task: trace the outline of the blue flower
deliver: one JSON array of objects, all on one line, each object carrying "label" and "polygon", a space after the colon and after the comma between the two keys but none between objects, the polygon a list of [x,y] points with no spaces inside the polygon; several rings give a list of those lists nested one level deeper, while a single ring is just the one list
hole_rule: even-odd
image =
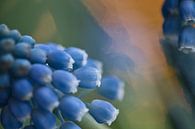
[{"label": "blue flower", "polygon": [[0,24],[0,39],[7,35],[8,35],[9,31],[10,31],[8,27],[6,27],[8,26],[4,24]]},{"label": "blue flower", "polygon": [[86,106],[79,98],[72,96],[65,96],[65,98],[64,96],[60,102],[59,108],[61,112],[63,117],[68,119],[72,121],[81,121],[83,117],[88,111],[87,107]]},{"label": "blue flower", "polygon": [[38,63],[42,64],[46,63],[47,57],[47,55],[45,51],[41,49],[37,48],[32,48],[34,49],[31,49],[29,58],[32,63]]},{"label": "blue flower", "polygon": [[185,27],[184,27],[180,33],[179,38],[179,50],[185,53],[188,53],[195,52],[195,39],[194,34],[195,36],[195,28],[191,26],[187,26]]},{"label": "blue flower", "polygon": [[180,14],[184,22],[195,22],[195,4],[193,0],[182,0],[180,4]]},{"label": "blue flower", "polygon": [[20,40],[21,36],[20,32],[18,30],[14,29],[15,30],[10,30],[9,35],[8,33],[8,37],[12,39],[16,42],[18,42]]},{"label": "blue flower", "polygon": [[49,66],[57,70],[59,69],[60,70],[71,70],[73,69],[73,65],[74,61],[71,56],[67,53],[63,51],[57,50],[59,51],[54,51],[49,54],[48,55],[47,64],[48,62]]},{"label": "blue flower", "polygon": [[3,72],[8,72],[12,66],[14,61],[14,57],[10,54],[3,54],[5,55],[1,55],[0,58],[0,71]]},{"label": "blue flower", "polygon": [[73,59],[75,62],[73,65],[74,69],[80,68],[80,67],[84,66],[87,62],[88,55],[87,54],[84,50],[78,48],[72,47],[68,48],[65,50],[65,51],[70,54]]},{"label": "blue flower", "polygon": [[34,125],[36,128],[37,129],[55,129],[56,127],[56,119],[54,115],[50,112],[46,110],[36,109],[35,110],[34,109],[32,113],[31,117],[32,115],[32,120]]},{"label": "blue flower", "polygon": [[181,27],[181,21],[179,17],[175,16],[171,17],[168,17],[164,19],[163,28],[163,32],[165,37],[171,40],[176,41],[178,40],[178,35],[180,31]]},{"label": "blue flower", "polygon": [[44,87],[39,88],[35,91],[34,96],[34,98],[36,102],[41,108],[52,112],[56,107],[58,107],[59,104],[58,97],[52,89],[48,87],[44,86]]},{"label": "blue flower", "polygon": [[74,73],[78,80],[80,80],[79,87],[84,88],[92,89],[100,86],[101,82],[101,72],[99,71],[95,68],[87,66],[83,66],[85,67],[82,67],[74,71]]},{"label": "blue flower", "polygon": [[8,88],[0,88],[0,99],[1,97],[0,102],[0,108],[1,108],[7,105],[8,103],[8,101],[11,95],[10,89]]},{"label": "blue flower", "polygon": [[61,126],[60,129],[81,129],[79,126],[74,123],[70,121],[66,121],[68,122],[64,122]]},{"label": "blue flower", "polygon": [[11,113],[8,107],[4,107],[2,111],[1,112],[1,123],[4,129],[17,129],[21,128],[23,124],[21,123],[23,122],[18,121],[15,116]]},{"label": "blue flower", "polygon": [[[50,42],[46,44],[37,44],[34,38],[28,35],[21,35],[18,30],[10,30],[6,25],[2,24],[0,26],[0,97],[1,123],[4,129],[17,129],[21,128],[26,129],[54,129],[58,128],[63,129],[81,129],[78,125],[74,123],[75,121],[80,122],[84,116],[89,110],[87,106],[91,109],[90,114],[94,117],[97,122],[111,124],[116,118],[118,111],[109,103],[105,101],[97,102],[99,100],[94,100],[90,105],[81,100],[83,96],[89,95],[85,91],[99,91],[101,95],[112,100],[122,99],[124,88],[122,81],[116,77],[111,76],[109,77],[105,77],[102,81],[102,86],[97,90],[95,89],[100,86],[103,69],[100,61],[93,59],[88,59],[88,55],[83,49],[72,47],[66,49],[61,45]],[[102,105],[102,107],[98,107],[97,105]],[[112,88],[108,86],[112,84]]]},{"label": "blue flower", "polygon": [[15,41],[13,39],[9,38],[4,38],[6,39],[2,39],[0,42],[0,53],[3,53],[12,52],[15,46]]},{"label": "blue flower", "polygon": [[118,77],[114,76],[107,76],[103,78],[101,83],[101,87],[100,85],[98,92],[99,91],[100,94],[105,97],[112,100],[122,100],[124,96],[124,84]]},{"label": "blue flower", "polygon": [[35,83],[41,85],[45,85],[49,84],[52,80],[52,72],[51,70],[48,66],[40,64],[33,64],[29,72],[29,75],[34,82]]},{"label": "blue flower", "polygon": [[15,45],[14,52],[14,56],[16,56],[18,58],[29,58],[31,50],[31,46],[29,44],[22,42],[23,43],[19,43]]},{"label": "blue flower", "polygon": [[16,118],[16,119],[20,121],[24,121],[29,118],[30,118],[31,113],[32,109],[32,108],[29,102],[27,101],[22,101],[14,99],[10,99],[9,102],[8,106],[10,110]]},{"label": "blue flower", "polygon": [[24,59],[16,59],[13,64],[12,67],[12,71],[14,76],[17,77],[23,77],[28,75],[29,71],[31,68],[31,64],[28,60]]},{"label": "blue flower", "polygon": [[34,40],[31,36],[27,35],[25,35],[21,37],[19,41],[19,42],[23,42],[27,44],[28,44],[33,47],[34,46],[36,41],[35,42],[35,38]]},{"label": "blue flower", "polygon": [[35,48],[38,48],[44,50],[47,54],[47,55],[55,51],[64,51],[64,50],[63,46],[62,46],[58,44],[50,43],[46,43],[48,44],[35,44]]},{"label": "blue flower", "polygon": [[12,90],[12,95],[18,99],[21,100],[30,100],[33,95],[33,87],[31,83],[26,79],[22,79],[18,80],[13,83]]},{"label": "blue flower", "polygon": [[113,124],[112,123],[117,117],[119,113],[119,110],[115,108],[112,104],[106,101],[102,100],[94,100],[90,103],[92,104],[89,104],[89,112],[98,123],[105,123],[109,125]]},{"label": "blue flower", "polygon": [[178,13],[179,1],[181,0],[165,0],[163,5],[162,8],[162,13],[165,18],[169,17],[171,15],[177,15]]},{"label": "blue flower", "polygon": [[99,61],[94,59],[89,58],[87,61],[86,67],[87,66],[94,67],[95,68],[101,72],[102,74],[103,70],[103,66],[102,62]]},{"label": "blue flower", "polygon": [[79,82],[75,76],[71,73],[66,71],[61,70],[57,70],[53,72],[52,79],[53,79],[52,82],[55,88],[56,88],[62,92],[65,93],[76,93],[77,91],[77,89]]},{"label": "blue flower", "polygon": [[0,88],[10,87],[10,76],[7,74],[0,74]]}]

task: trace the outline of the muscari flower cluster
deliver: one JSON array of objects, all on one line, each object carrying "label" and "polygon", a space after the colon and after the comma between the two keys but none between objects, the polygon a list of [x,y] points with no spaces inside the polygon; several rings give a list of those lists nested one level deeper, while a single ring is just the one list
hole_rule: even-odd
[{"label": "muscari flower cluster", "polygon": [[[124,84],[117,76],[107,76],[102,78],[102,64],[99,60],[90,59],[85,51],[81,49],[73,47],[65,48],[62,46],[54,43],[40,44],[36,43],[35,39],[28,35],[21,35],[18,30],[10,30],[5,24],[1,24],[0,27],[0,110],[1,108],[0,116],[1,124],[4,129],[59,129],[81,129],[76,123],[81,121],[85,114],[89,113],[98,123],[110,125],[116,118],[119,112],[112,104],[104,100],[96,99],[91,102],[83,102],[79,95],[76,95],[79,89],[85,90],[96,89],[98,93],[106,98],[113,100],[122,100],[124,93]],[[60,120],[60,124],[56,123]]]},{"label": "muscari flower cluster", "polygon": [[173,40],[178,42],[178,49],[184,53],[186,54],[190,53],[195,52],[195,36],[194,38],[195,30],[195,1],[193,0],[165,0],[162,9],[162,13],[164,18],[163,29],[164,35],[166,39]]},{"label": "muscari flower cluster", "polygon": [[165,0],[162,8],[162,12],[164,19],[163,28],[164,38],[162,42],[166,56],[169,62],[175,69],[178,76],[180,80],[184,86],[182,87],[188,101],[191,105],[193,111],[195,111],[195,98],[194,100],[195,94],[195,1],[193,0]]}]

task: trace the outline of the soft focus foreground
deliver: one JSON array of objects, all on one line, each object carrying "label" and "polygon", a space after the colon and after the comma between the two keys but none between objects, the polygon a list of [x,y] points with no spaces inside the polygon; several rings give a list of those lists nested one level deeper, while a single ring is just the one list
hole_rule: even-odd
[{"label": "soft focus foreground", "polygon": [[[26,2],[25,0],[17,0],[13,2],[1,0],[0,11],[0,23],[5,23],[12,28],[17,28],[24,34],[31,34],[36,39],[41,42],[52,41],[61,43],[66,46],[74,46],[87,49],[86,50],[92,57],[103,61],[105,69],[104,74],[115,73],[126,81],[126,94],[123,101],[116,104],[120,111],[119,117],[111,127],[114,129],[177,129],[172,123],[169,111],[166,109],[173,109],[172,114],[179,114],[176,118],[186,118],[186,113],[178,109],[170,108],[181,104],[189,110],[181,88],[174,71],[167,63],[161,48],[159,41],[161,38],[161,28],[162,24],[161,7],[164,1],[149,0],[145,1],[141,0],[124,0],[120,1],[116,0],[87,0],[83,1],[77,0],[60,0],[57,2],[52,1],[36,0]],[[94,125],[88,124],[88,118],[86,118],[81,125],[84,129],[97,129],[98,128],[103,129],[103,127],[97,127]],[[182,121],[178,120],[179,125],[181,125]],[[98,96],[93,95],[95,99]],[[186,120],[187,124],[190,121]],[[86,98],[86,100],[93,98]]]}]

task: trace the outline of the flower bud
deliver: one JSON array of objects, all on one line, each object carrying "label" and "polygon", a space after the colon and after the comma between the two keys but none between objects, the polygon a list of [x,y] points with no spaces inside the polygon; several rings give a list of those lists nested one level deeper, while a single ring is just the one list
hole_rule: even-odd
[{"label": "flower bud", "polygon": [[32,63],[37,63],[44,64],[46,62],[47,58],[46,52],[41,49],[37,48],[32,48],[34,49],[31,49],[30,53],[30,57],[29,58]]},{"label": "flower bud", "polygon": [[195,33],[195,28],[191,26],[186,26],[188,27],[184,27],[181,32],[179,36],[179,50],[185,53],[188,53],[195,52],[195,35],[194,37]]},{"label": "flower bud", "polygon": [[0,41],[0,53],[1,53],[5,52],[3,53],[12,52],[13,48],[14,50],[15,45],[15,41],[13,39],[9,38],[6,38]]},{"label": "flower bud", "polygon": [[124,96],[124,84],[118,77],[114,76],[107,76],[108,77],[104,77],[102,80],[101,85],[99,88],[99,90],[98,90],[101,95],[109,99],[114,100],[122,100]]},{"label": "flower bud", "polygon": [[102,100],[93,100],[91,104],[89,106],[89,112],[92,116],[97,122],[102,124],[103,123],[108,123],[106,124],[111,125],[112,122],[115,121],[115,120],[117,117],[119,113],[119,110],[115,108],[112,104],[106,101]]},{"label": "flower bud", "polygon": [[63,117],[68,119],[72,121],[81,121],[83,116],[88,112],[88,110],[86,106],[79,98],[72,96],[65,96],[65,98],[64,96],[60,102],[59,108],[61,112]]},{"label": "flower bud", "polygon": [[23,42],[30,45],[32,47],[33,47],[36,41],[35,42],[35,38],[34,40],[31,36],[27,35],[25,35],[21,37],[19,41],[19,42]]},{"label": "flower bud", "polygon": [[46,110],[37,109],[33,111],[32,114],[32,119],[33,123],[36,128],[37,129],[55,129],[56,127],[56,119],[54,115],[50,112]]},{"label": "flower bud", "polygon": [[33,94],[33,88],[31,83],[26,79],[21,79],[16,81],[15,81],[12,87],[12,92],[13,96],[17,98],[17,99],[24,100],[30,100]]},{"label": "flower bud", "polygon": [[182,0],[180,4],[180,12],[181,18],[182,18],[184,22],[195,22],[195,5],[194,0]]},{"label": "flower bud", "polygon": [[5,55],[1,55],[0,58],[0,71],[6,73],[4,72],[8,72],[12,66],[14,62],[14,57],[10,54],[3,54]]},{"label": "flower bud", "polygon": [[63,46],[62,46],[58,44],[52,43],[49,43],[45,44],[37,44],[36,43],[35,48],[38,48],[44,50],[47,54],[48,55],[53,52],[56,51],[64,51],[64,50]]},{"label": "flower bud", "polygon": [[18,30],[14,29],[15,30],[10,30],[9,35],[8,33],[8,37],[12,39],[16,42],[18,42],[20,40],[21,36],[20,32]]},{"label": "flower bud", "polygon": [[83,50],[78,48],[72,47],[68,48],[65,50],[68,54],[72,55],[71,56],[75,62],[73,65],[74,68],[72,69],[76,69],[81,67],[85,65],[86,65],[88,56],[86,52]]},{"label": "flower bud", "polygon": [[10,110],[17,119],[17,120],[21,121],[25,121],[26,119],[30,118],[32,108],[29,102],[27,101],[22,101],[14,99],[10,99],[9,104],[9,106],[8,104]]},{"label": "flower bud", "polygon": [[3,108],[3,109],[1,113],[1,123],[4,129],[18,129],[22,127],[22,122],[18,121],[15,117],[10,111],[8,107],[7,107]]},{"label": "flower bud", "polygon": [[33,64],[31,68],[29,74],[31,78],[36,84],[45,85],[49,84],[52,80],[52,72],[50,68],[48,66],[40,64]]},{"label": "flower bud", "polygon": [[1,97],[0,102],[0,108],[1,108],[7,105],[9,99],[11,95],[10,90],[9,88],[0,88],[0,99]]},{"label": "flower bud", "polygon": [[58,51],[54,51],[49,54],[48,53],[48,57],[47,61],[50,67],[51,67],[57,70],[59,69],[62,70],[71,70],[73,69],[73,65],[74,61],[71,56],[67,53],[63,51],[57,50]]},{"label": "flower bud", "polygon": [[10,76],[7,74],[0,74],[0,88],[10,87]]},{"label": "flower bud", "polygon": [[65,93],[76,93],[77,91],[77,89],[79,82],[75,76],[71,73],[66,71],[61,70],[57,70],[53,72],[52,78],[52,82],[55,88],[56,88],[62,92]]},{"label": "flower bud", "polygon": [[12,67],[12,71],[14,76],[17,77],[22,77],[27,76],[31,67],[31,63],[27,60],[25,59],[16,59],[13,64]]},{"label": "flower bud", "polygon": [[95,68],[101,72],[102,74],[103,70],[103,66],[102,62],[101,62],[97,60],[92,59],[88,59],[87,62],[86,66],[89,66]]},{"label": "flower bud", "polygon": [[14,50],[14,56],[18,58],[27,58],[25,59],[29,58],[31,49],[31,46],[29,44],[22,42],[17,44],[16,43]]},{"label": "flower bud", "polygon": [[80,80],[79,87],[84,88],[92,89],[100,86],[101,83],[100,79],[101,81],[101,75],[100,71],[99,71],[95,68],[87,66],[83,66],[85,67],[82,67],[74,71],[74,73],[78,80]]},{"label": "flower bud", "polygon": [[50,88],[45,86],[45,87],[38,88],[35,92],[34,94],[34,98],[36,102],[41,108],[52,112],[54,108],[58,107],[59,103],[58,98],[54,91]]}]

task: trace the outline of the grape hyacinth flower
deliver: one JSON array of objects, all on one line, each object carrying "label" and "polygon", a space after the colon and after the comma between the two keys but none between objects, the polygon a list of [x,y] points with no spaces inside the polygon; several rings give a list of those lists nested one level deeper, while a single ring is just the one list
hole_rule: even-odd
[{"label": "grape hyacinth flower", "polygon": [[73,69],[76,69],[81,67],[85,65],[86,65],[88,56],[86,52],[85,51],[78,48],[72,47],[68,48],[65,50],[65,51],[70,54],[73,59],[75,62],[73,65]]},{"label": "grape hyacinth flower", "polygon": [[54,51],[64,51],[64,50],[63,46],[62,46],[58,44],[50,43],[42,44],[38,43],[40,44],[35,44],[35,46],[33,47],[38,48],[46,52],[47,54],[47,55]]},{"label": "grape hyacinth flower", "polygon": [[41,49],[37,48],[32,48],[34,49],[31,49],[29,58],[32,63],[38,63],[42,64],[46,63],[47,57],[47,55],[45,51]]},{"label": "grape hyacinth flower", "polygon": [[0,99],[1,97],[0,102],[0,108],[1,108],[5,107],[8,103],[8,101],[10,97],[10,95],[11,93],[9,88],[0,88]]},{"label": "grape hyacinth flower", "polygon": [[102,62],[98,61],[99,60],[91,59],[89,58],[87,61],[86,67],[87,66],[94,67],[95,68],[101,72],[102,74],[103,70],[103,66]]},{"label": "grape hyacinth flower", "polygon": [[164,17],[165,18],[170,16],[168,15],[174,15],[178,14],[178,10],[179,0],[165,0],[165,1],[162,7],[162,13]]},{"label": "grape hyacinth flower", "polygon": [[50,112],[46,110],[36,109],[33,111],[32,112],[32,120],[34,124],[37,129],[55,129],[56,125],[56,119],[54,115],[55,114],[53,114]]},{"label": "grape hyacinth flower", "polygon": [[4,129],[20,129],[22,126],[23,125],[22,122],[18,121],[16,118],[11,112],[7,106],[6,107],[5,106],[1,112],[1,123]]},{"label": "grape hyacinth flower", "polygon": [[62,115],[64,118],[68,118],[69,120],[76,121],[81,121],[83,116],[88,112],[88,110],[86,106],[79,98],[72,96],[66,96],[63,98],[62,99],[60,103],[59,108],[62,113]]},{"label": "grape hyacinth flower", "polygon": [[8,74],[0,74],[0,88],[3,88],[11,86],[10,85],[10,78]]},{"label": "grape hyacinth flower", "polygon": [[178,38],[178,34],[180,30],[180,23],[181,25],[180,19],[179,17],[173,16],[174,17],[169,17],[165,18],[164,22],[163,23],[163,33],[164,35],[167,39],[175,41],[176,40],[177,42]]},{"label": "grape hyacinth flower", "polygon": [[30,100],[33,95],[33,87],[31,83],[26,79],[19,79],[21,80],[14,81],[12,87],[12,93],[14,97],[20,100]]},{"label": "grape hyacinth flower", "polygon": [[[109,102],[101,100],[95,100],[91,103],[84,101],[83,94],[88,97],[87,91],[99,91],[99,94],[111,100],[122,100],[124,93],[124,83],[116,77],[106,77],[102,80],[103,66],[100,61],[90,58],[85,50],[79,48],[73,47],[64,48],[63,46],[51,42],[38,44],[36,40],[29,35],[21,35],[18,30],[10,30],[5,24],[1,24],[0,27],[0,116],[1,124],[4,129],[82,129],[74,122],[80,122],[86,114],[91,114],[96,122],[110,125],[116,118],[118,114],[118,110]],[[101,81],[103,86],[101,88]]]},{"label": "grape hyacinth flower", "polygon": [[[191,109],[191,111],[187,111],[186,114],[190,115],[190,117],[186,117],[186,116],[180,108],[181,108],[179,105],[175,106],[173,111],[171,107],[171,110],[169,114],[172,122],[173,122],[175,128],[176,127],[185,129],[191,127],[189,126],[193,125],[192,128],[194,128],[194,122],[193,124],[194,119],[195,109],[195,76],[195,36],[194,38],[195,32],[195,1],[193,0],[177,0],[177,4],[178,14],[168,13],[165,10],[166,18],[164,15],[164,21],[170,24],[171,25],[172,23],[172,27],[166,27],[167,32],[175,32],[175,37],[179,40],[174,40],[170,41],[168,36],[165,32],[162,40],[162,44],[165,49],[164,50],[167,59],[171,61],[170,65],[175,69],[177,77],[179,78],[179,82],[181,82],[182,88],[187,101],[190,105]],[[168,20],[172,19],[176,20],[174,24]],[[165,0],[164,3],[168,2],[168,3],[172,1],[173,0]],[[189,119],[193,119],[193,122],[189,121]],[[176,126],[174,122],[178,123],[177,124]],[[178,117],[179,115],[183,117]]]},{"label": "grape hyacinth flower", "polygon": [[58,107],[59,103],[58,98],[54,91],[51,88],[47,87],[40,87],[42,88],[38,88],[35,92],[34,94],[34,98],[38,106],[42,107],[41,108],[52,112],[54,108]]},{"label": "grape hyacinth flower", "polygon": [[83,66],[85,67],[82,67],[74,71],[74,75],[78,78],[79,81],[80,79],[79,87],[84,88],[92,89],[100,86],[101,82],[101,72],[99,71],[95,68],[87,66]]},{"label": "grape hyacinth flower", "polygon": [[0,71],[3,72],[7,72],[10,68],[11,67],[12,67],[13,62],[14,64],[14,57],[10,54],[3,54],[5,55],[1,55],[0,58]]},{"label": "grape hyacinth flower", "polygon": [[31,63],[26,59],[21,59],[19,58],[15,60],[12,66],[12,71],[13,73],[12,74],[16,77],[24,77],[28,75],[29,71],[31,68]]},{"label": "grape hyacinth flower", "polygon": [[15,46],[15,41],[14,40],[10,38],[5,38],[7,39],[2,39],[0,42],[0,49],[1,53],[5,53],[13,51],[13,50]]},{"label": "grape hyacinth flower", "polygon": [[182,18],[184,22],[190,22],[188,23],[195,22],[195,4],[194,0],[182,0],[180,3],[180,12],[181,18]]},{"label": "grape hyacinth flower", "polygon": [[15,48],[14,49],[14,56],[16,56],[18,58],[29,58],[31,50],[31,46],[28,44],[23,42],[21,43],[16,44]]},{"label": "grape hyacinth flower", "polygon": [[16,42],[18,42],[20,40],[21,36],[20,32],[18,30],[14,29],[15,30],[10,30],[9,35],[8,33],[8,37],[12,39]]},{"label": "grape hyacinth flower", "polygon": [[36,64],[32,65],[32,66],[29,72],[30,79],[31,78],[34,82],[35,83],[36,83],[40,85],[44,85],[49,84],[52,80],[52,72],[50,68],[48,66],[40,64]]},{"label": "grape hyacinth flower", "polygon": [[15,99],[10,99],[8,105],[9,108],[12,113],[16,118],[16,119],[20,121],[24,121],[29,118],[30,118],[32,108],[30,104],[30,102],[26,101],[22,101]]},{"label": "grape hyacinth flower", "polygon": [[179,50],[185,52],[183,53],[188,53],[195,52],[195,36],[194,38],[195,32],[195,27],[189,26],[185,26],[187,27],[184,27],[180,33],[179,38]]},{"label": "grape hyacinth flower", "polygon": [[30,36],[28,35],[24,35],[23,37],[22,35],[19,41],[19,42],[23,42],[27,44],[28,44],[33,47],[34,46],[36,41]]},{"label": "grape hyacinth flower", "polygon": [[109,99],[114,100],[122,100],[124,96],[124,84],[118,77],[114,76],[107,76],[103,78],[101,82],[101,86],[99,88],[99,90],[98,90],[101,95]]},{"label": "grape hyacinth flower", "polygon": [[100,100],[94,100],[90,103],[92,104],[89,104],[89,112],[98,123],[105,123],[109,125],[111,125],[111,124],[116,118],[119,112],[119,110],[115,108],[112,104],[106,101]]},{"label": "grape hyacinth flower", "polygon": [[10,31],[8,27],[6,27],[8,26],[4,24],[0,24],[0,39],[4,38],[5,36],[9,34]]},{"label": "grape hyacinth flower", "polygon": [[79,80],[77,80],[77,79],[72,73],[65,71],[61,70],[57,70],[53,72],[52,79],[53,79],[52,82],[55,88],[66,94],[67,93],[76,93],[77,91],[78,86],[79,84]]},{"label": "grape hyacinth flower", "polygon": [[53,68],[57,70],[72,70],[73,68],[73,63],[75,62],[69,54],[64,51],[56,50],[58,51],[54,51],[49,54],[48,55],[47,63]]}]

